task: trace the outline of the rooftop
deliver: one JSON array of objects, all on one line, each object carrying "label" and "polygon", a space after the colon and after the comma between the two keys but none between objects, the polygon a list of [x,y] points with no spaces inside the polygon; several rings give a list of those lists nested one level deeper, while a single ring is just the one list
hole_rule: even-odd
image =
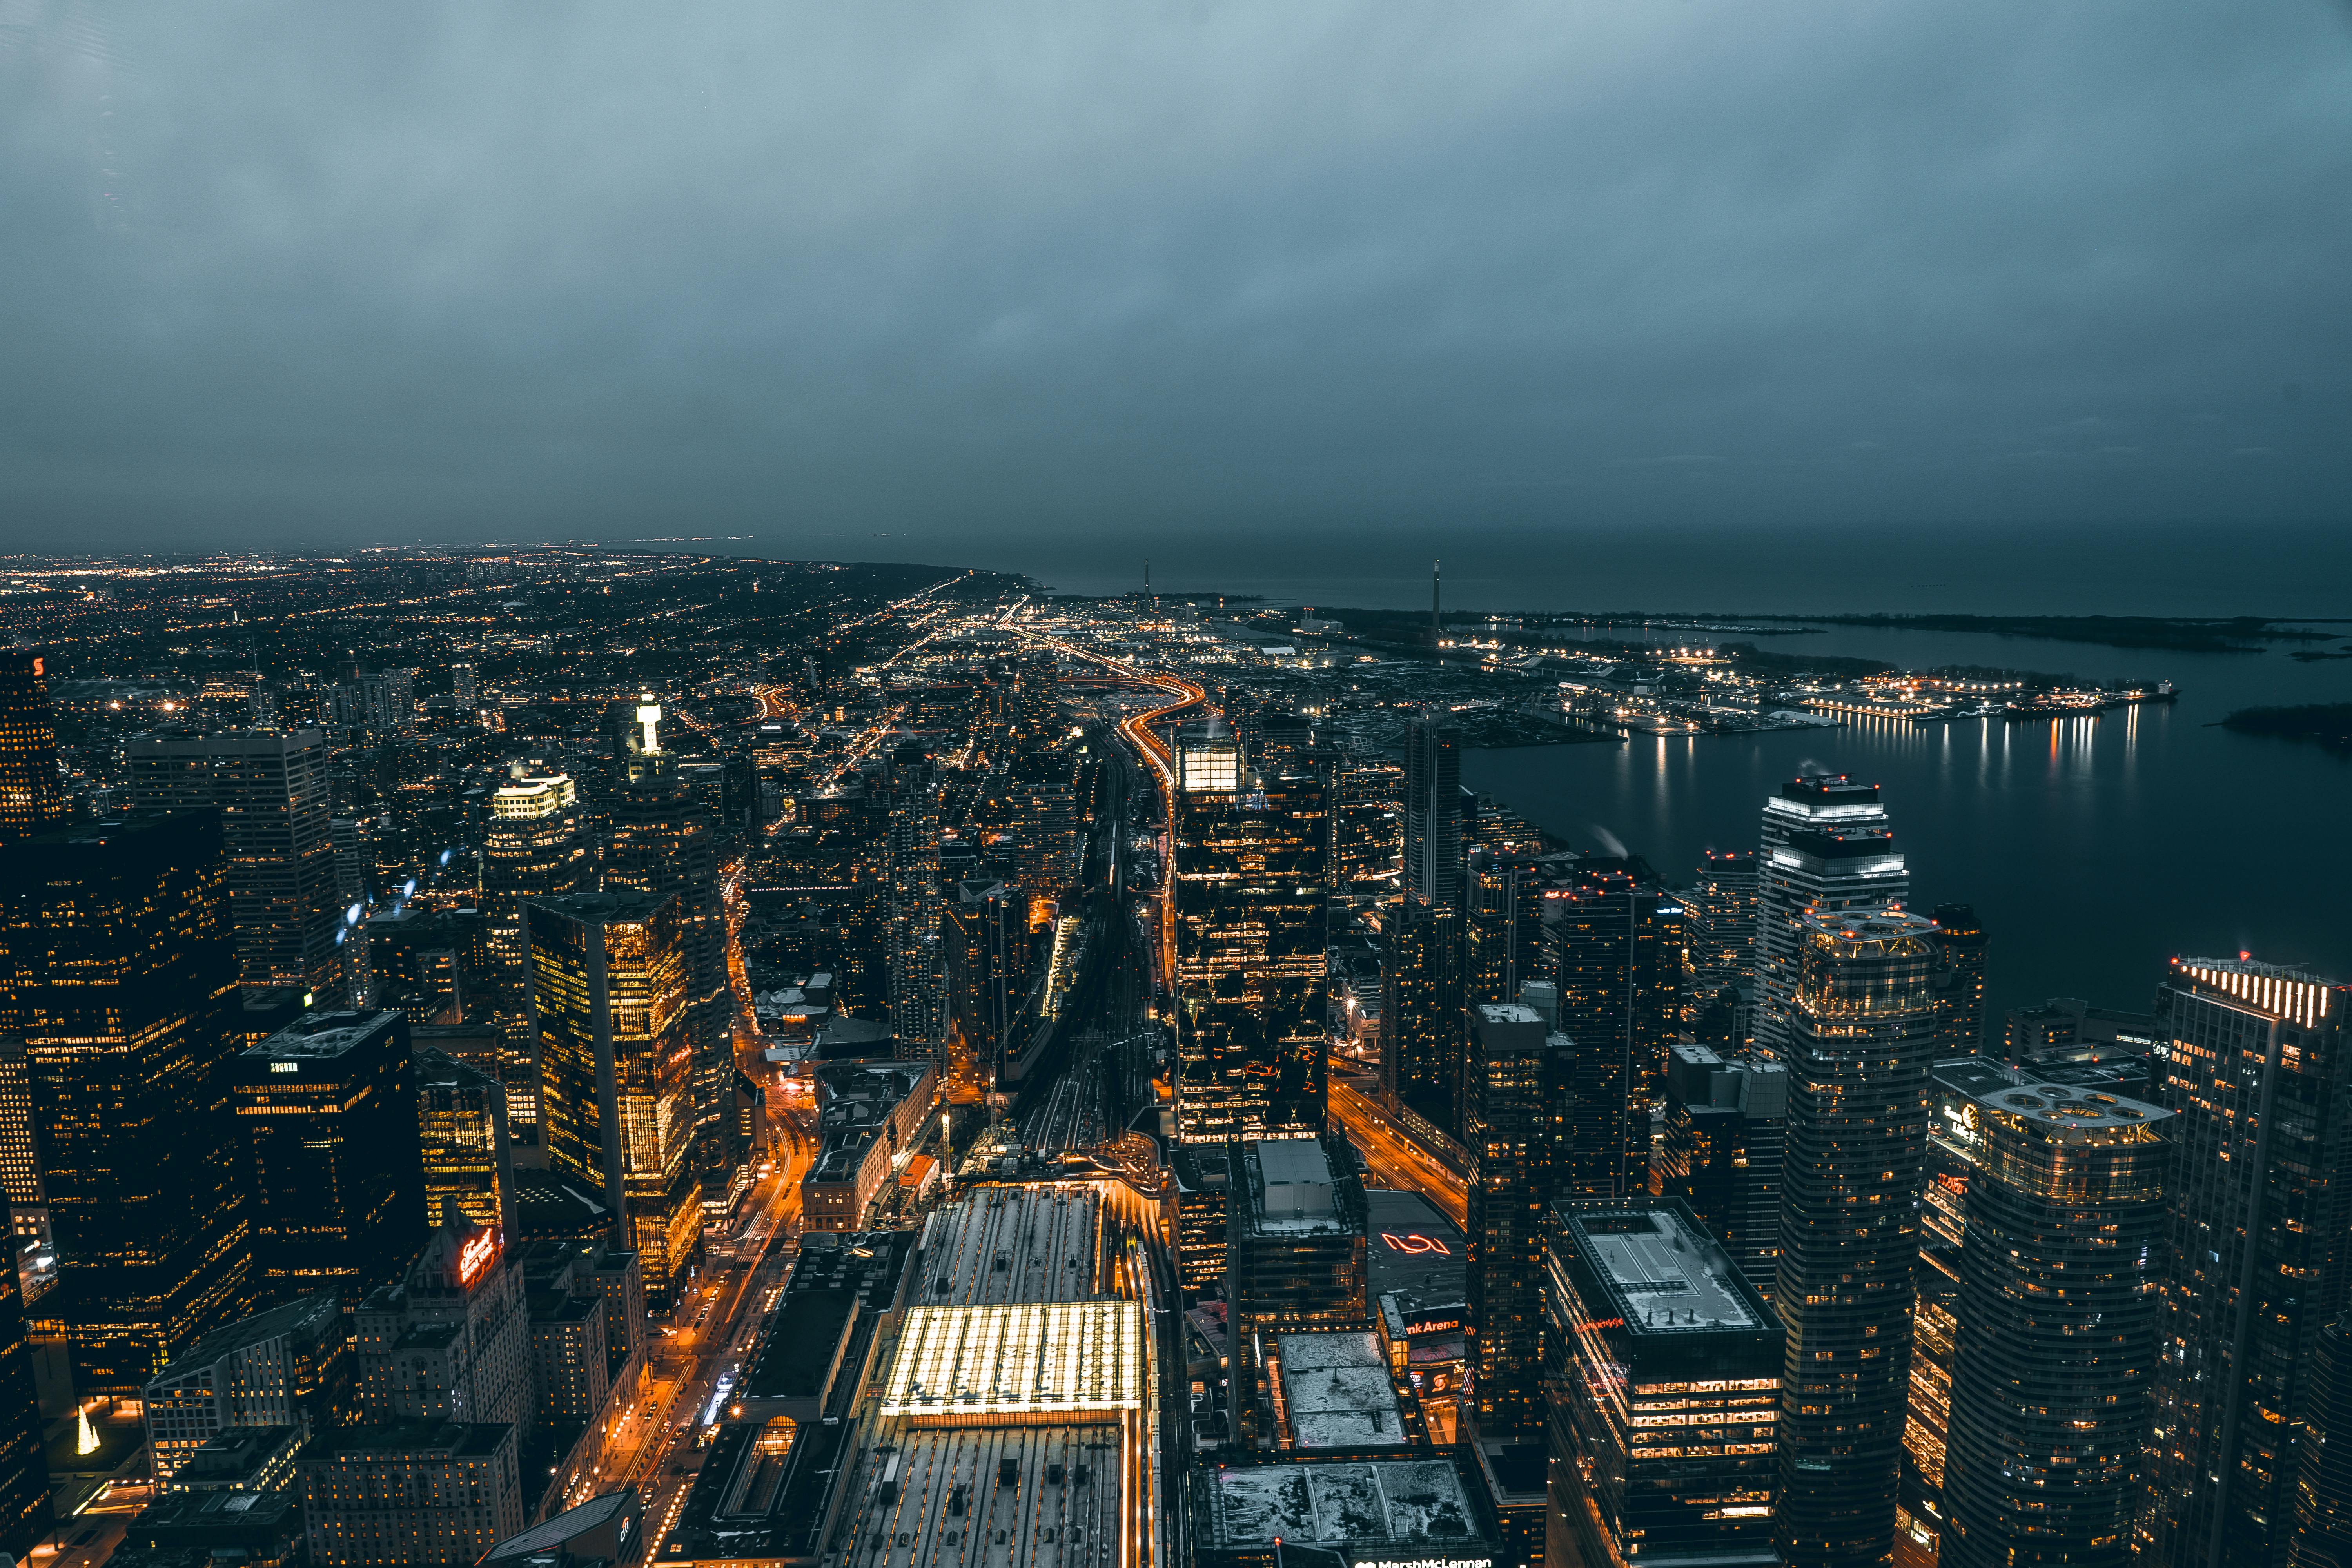
[{"label": "rooftop", "polygon": [[1144,1331],[1140,1305],[1131,1300],[1105,1299],[1081,1302],[1019,1303],[976,1307],[918,1307],[910,1309],[883,1391],[882,1415],[973,1418],[1045,1412],[1113,1411],[1140,1408],[1143,1395]]},{"label": "rooftop", "polygon": [[1020,1563],[1027,1568],[1099,1568],[1118,1559],[1121,1499],[1120,1428],[1114,1424],[1076,1424],[890,1429],[856,1460],[840,1562],[854,1563]]},{"label": "rooftop", "polygon": [[364,1011],[312,1011],[240,1054],[246,1058],[286,1061],[338,1058],[399,1024],[404,1016],[395,1009]]},{"label": "rooftop", "polygon": [[972,1306],[1022,1301],[1055,1302],[1095,1297],[1102,1247],[1102,1202],[1091,1183],[980,1188],[961,1201],[934,1212],[926,1224],[922,1246],[925,1278],[918,1283],[918,1299],[929,1304]]},{"label": "rooftop", "polygon": [[1353,1448],[1402,1446],[1409,1440],[1390,1369],[1376,1334],[1368,1331],[1276,1334],[1276,1352],[1280,1363],[1285,1409],[1299,1448]]},{"label": "rooftop", "polygon": [[284,1334],[310,1335],[326,1332],[341,1333],[341,1313],[339,1300],[331,1291],[307,1295],[286,1304],[236,1321],[209,1335],[174,1359],[152,1382],[168,1382],[208,1367],[236,1352]]},{"label": "rooftop", "polygon": [[1679,1202],[1622,1205],[1577,1205],[1569,1215],[1569,1230],[1613,1298],[1629,1331],[1642,1334],[1690,1333],[1764,1327],[1752,1293],[1718,1242],[1690,1219]]},{"label": "rooftop", "polygon": [[1464,1474],[1462,1460],[1450,1455],[1424,1459],[1354,1459],[1296,1458],[1203,1467],[1195,1473],[1196,1526],[1204,1541],[1224,1551],[1266,1546],[1278,1540],[1340,1550],[1415,1545],[1465,1547],[1492,1539],[1484,1502]]}]

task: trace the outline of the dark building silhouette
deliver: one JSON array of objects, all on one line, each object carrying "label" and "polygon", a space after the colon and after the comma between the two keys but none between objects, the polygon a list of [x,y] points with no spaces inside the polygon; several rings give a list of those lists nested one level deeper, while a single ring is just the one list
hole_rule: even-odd
[{"label": "dark building silhouette", "polygon": [[41,1441],[42,1427],[24,1306],[15,1267],[0,1268],[0,1550],[22,1562],[48,1528],[52,1516],[48,1476]]},{"label": "dark building silhouette", "polygon": [[251,1271],[250,1216],[239,1184],[236,1127],[228,1110],[226,1061],[236,1047],[237,988],[220,829],[212,813],[194,813],[92,823],[0,847],[0,1032],[23,1039],[31,1083],[34,1123],[61,1278],[32,1308],[35,1335],[68,1344],[79,1392],[133,1394],[183,1347],[246,1310]]},{"label": "dark building silhouette", "polygon": [[1575,1047],[1568,1089],[1570,1110],[1563,1149],[1560,1195],[1597,1200],[1626,1198],[1647,1190],[1650,1102],[1663,1075],[1665,1049],[1678,1029],[1682,985],[1683,910],[1678,900],[1656,887],[1639,860],[1587,861],[1546,893],[1545,937],[1559,993],[1558,1031]]},{"label": "dark building silhouette", "polygon": [[1935,907],[1939,985],[1937,1029],[1939,1052],[1955,1056],[1973,1054],[1983,1047],[1987,936],[1971,905],[1944,904]]},{"label": "dark building silhouette", "polygon": [[1751,1285],[1769,1299],[1775,1287],[1789,1078],[1783,1066],[1680,1041],[1670,1047],[1665,1079],[1664,1138],[1653,1152],[1649,1184],[1653,1195],[1682,1199],[1725,1247]]},{"label": "dark building silhouette", "polygon": [[2307,1370],[2307,1385],[2294,1489],[2294,1528],[2289,1560],[2293,1568],[2352,1568],[2352,1320],[2339,1318],[2323,1330],[2314,1342]]},{"label": "dark building silhouette", "polygon": [[1542,1421],[1539,1392],[1544,1231],[1554,1192],[1559,1067],[1567,1055],[1564,1042],[1549,1034],[1544,1017],[1528,1006],[1508,1003],[1480,1005],[1470,1012],[1465,1141],[1472,1163],[1466,1179],[1467,1299],[1466,1351],[1477,1430],[1487,1437],[1535,1432]]},{"label": "dark building silhouette", "polygon": [[0,841],[45,831],[64,822],[68,811],[58,772],[53,712],[47,694],[46,655],[29,648],[0,649]]}]

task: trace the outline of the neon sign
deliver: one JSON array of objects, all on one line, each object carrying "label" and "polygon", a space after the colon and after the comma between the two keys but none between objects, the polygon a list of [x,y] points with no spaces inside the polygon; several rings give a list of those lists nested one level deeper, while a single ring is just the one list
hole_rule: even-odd
[{"label": "neon sign", "polygon": [[1402,1237],[1394,1233],[1382,1232],[1381,1239],[1391,1249],[1409,1254],[1434,1253],[1443,1256],[1451,1256],[1450,1248],[1443,1240],[1415,1233],[1409,1233]]},{"label": "neon sign", "polygon": [[499,1239],[496,1231],[485,1230],[466,1241],[462,1246],[458,1259],[458,1275],[461,1285],[469,1285],[494,1260],[498,1248]]}]

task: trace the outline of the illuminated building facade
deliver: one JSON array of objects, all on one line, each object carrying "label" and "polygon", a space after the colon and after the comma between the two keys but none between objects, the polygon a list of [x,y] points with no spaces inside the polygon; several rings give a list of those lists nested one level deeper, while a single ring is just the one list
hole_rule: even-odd
[{"label": "illuminated building facade", "polygon": [[1938,1561],[1954,1568],[2012,1568],[2032,1563],[2120,1566],[2130,1559],[2134,1471],[2147,1428],[2147,1399],[2156,1365],[2157,1272],[2161,1258],[2169,1112],[2106,1094],[2026,1083],[1990,1092],[1977,1101],[1981,1158],[1968,1192],[1943,1493],[1947,1521]]},{"label": "illuminated building facade", "polygon": [[1983,1048],[1987,935],[1971,905],[1944,904],[1935,907],[1939,984],[1937,1032],[1939,1051],[1955,1057],[1972,1054]]},{"label": "illuminated building facade", "polygon": [[1916,1203],[1927,1155],[1927,1108],[1934,1041],[1934,924],[1896,910],[1806,918],[1792,1029],[1782,1050],[1789,1087],[1776,1305],[1788,1330],[1775,1540],[1790,1568],[1881,1562],[1892,1553],[1908,1377],[1919,1226]]},{"label": "illuminated building facade", "polygon": [[1478,1431],[1488,1437],[1537,1430],[1542,1420],[1537,1388],[1540,1358],[1542,1258],[1546,1220],[1553,1194],[1559,1066],[1568,1053],[1535,1009],[1517,1004],[1486,1004],[1471,1010],[1469,1026],[1470,1092],[1465,1123],[1471,1164],[1467,1178],[1467,1353]]},{"label": "illuminated building facade", "polygon": [[483,842],[481,879],[492,969],[500,984],[498,1012],[505,1038],[498,1060],[508,1097],[510,1129],[536,1141],[541,1120],[536,1051],[526,1006],[525,947],[521,911],[524,902],[594,890],[595,869],[574,781],[563,773],[535,775],[518,765],[507,784],[493,793]]},{"label": "illuminated building facade", "polygon": [[688,1030],[687,965],[677,900],[634,894],[583,894],[525,904],[530,1009],[537,1037],[545,1144],[551,1167],[602,1194],[608,1207],[625,1215],[651,1301],[665,1307],[699,1242],[700,1189],[689,1157],[697,1128],[694,1040]]},{"label": "illuminated building facade", "polygon": [[335,1293],[320,1290],[236,1321],[208,1336],[178,1357],[144,1386],[142,1398],[144,1425],[157,1479],[167,1482],[199,1447],[223,1432],[243,1427],[293,1428],[306,1435],[336,1424],[355,1413],[351,1320]]},{"label": "illuminated building facade", "polygon": [[1403,785],[1403,891],[1408,899],[1426,904],[1453,906],[1458,903],[1463,866],[1462,832],[1463,804],[1460,779],[1460,738],[1457,731],[1431,712],[1413,719],[1407,728]]},{"label": "illuminated building facade", "polygon": [[0,841],[43,832],[65,822],[68,810],[58,772],[53,710],[47,695],[46,656],[28,648],[0,649]]},{"label": "illuminated building facade", "polygon": [[1177,1132],[1186,1142],[1220,1142],[1282,1131],[1318,1131],[1325,1122],[1328,907],[1322,875],[1328,823],[1323,790],[1311,775],[1263,776],[1244,770],[1229,734],[1179,735],[1173,887],[1178,1020]]},{"label": "illuminated building facade", "polygon": [[1272,1429],[1271,1389],[1261,1388],[1264,1357],[1277,1334],[1322,1330],[1363,1330],[1370,1325],[1367,1284],[1367,1214],[1363,1183],[1352,1145],[1343,1139],[1296,1138],[1240,1142],[1232,1162],[1226,1208],[1228,1324],[1234,1429],[1249,1442]]},{"label": "illuminated building facade", "polygon": [[2315,1339],[2310,1362],[2294,1493],[2294,1531],[2288,1560],[2293,1568],[2352,1568],[2352,1314],[2331,1322]]},{"label": "illuminated building facade", "polygon": [[349,1309],[398,1274],[424,1240],[427,1228],[419,1147],[415,1072],[406,1016],[398,1010],[312,1013],[231,1059],[228,1075],[250,1198],[257,1292],[270,1302],[314,1290],[336,1293]]},{"label": "illuminated building facade", "polygon": [[1347,768],[1337,773],[1333,862],[1338,869],[1337,893],[1358,898],[1391,896],[1397,889],[1402,854],[1402,801],[1403,772],[1390,763]]},{"label": "illuminated building facade", "polygon": [[1788,1071],[1781,1065],[1736,1055],[1726,1057],[1705,1046],[1679,1041],[1668,1048],[1664,1138],[1652,1153],[1649,1188],[1653,1195],[1682,1199],[1727,1251],[1751,1286],[1769,1300],[1777,1275],[1782,1162],[1787,1117]]},{"label": "illuminated building facade", "polygon": [[947,1027],[945,958],[940,942],[940,807],[938,787],[926,765],[906,769],[893,800],[889,824],[889,907],[890,1020],[894,1035],[908,1047],[939,1048],[943,1045]]},{"label": "illuminated building facade", "polygon": [[1544,1256],[1545,1365],[1551,1531],[1545,1561],[1599,1568],[1684,1564],[1711,1568],[1769,1568],[1776,1563],[1773,1526],[1783,1342],[1781,1325],[1718,1243],[1679,1199],[1642,1199],[1628,1203],[1561,1202],[1550,1209]]},{"label": "illuminated building facade", "polygon": [[240,984],[249,990],[287,989],[307,994],[317,1006],[365,1006],[372,988],[363,929],[346,909],[336,870],[327,737],[317,729],[153,734],[133,739],[127,747],[131,800],[141,811],[218,810],[223,826]]},{"label": "illuminated building facade", "polygon": [[517,1234],[515,1186],[506,1093],[499,1080],[467,1062],[438,1050],[420,1048],[414,1055],[418,1133],[425,1198],[423,1212],[429,1223],[446,1214],[453,1205],[474,1223]]},{"label": "illuminated building facade", "polygon": [[527,1287],[524,1272],[499,1232],[456,1217],[438,1226],[400,1279],[370,1294],[354,1317],[354,1385],[362,1418],[373,1422],[428,1421],[523,1424],[531,1408]]},{"label": "illuminated building facade", "polygon": [[1533,858],[1489,854],[1481,848],[1467,855],[1464,875],[1462,989],[1465,1006],[1517,1000],[1524,984],[1543,976],[1543,890],[1551,869]]},{"label": "illuminated building facade", "polygon": [[43,1424],[39,1409],[24,1303],[15,1268],[0,1268],[0,1550],[20,1562],[26,1560],[36,1541],[47,1533],[52,1516],[49,1479],[41,1441]]},{"label": "illuminated building facade", "polygon": [[2178,1150],[2168,1197],[2170,1268],[2164,1285],[2152,1438],[2142,1466],[2147,1488],[2137,1530],[2141,1556],[2217,1568],[2274,1564],[2284,1557],[2292,1516],[2296,1425],[2305,1407],[2312,1349],[2339,1307],[2341,1224],[2313,1224],[2307,1216],[2342,1213],[2347,1125],[2347,987],[2303,971],[2244,959],[2176,959],[2158,997],[2168,1037],[2160,1103],[2176,1113],[2169,1130]]},{"label": "illuminated building facade", "polygon": [[1462,914],[1454,906],[1428,904],[1408,897],[1385,910],[1380,1028],[1383,1089],[1392,1101],[1413,1110],[1451,1134],[1459,1131],[1462,1091],[1461,1018],[1464,1005]]},{"label": "illuminated building facade", "polygon": [[1690,959],[1696,987],[1709,992],[1752,982],[1755,972],[1754,937],[1756,926],[1759,857],[1754,852],[1706,850],[1685,900],[1689,912]]},{"label": "illuminated building facade", "polygon": [[500,1540],[520,1531],[529,1515],[519,1479],[518,1427],[509,1425],[420,1421],[338,1427],[321,1435],[305,1450],[300,1464],[306,1543],[313,1568],[379,1568],[394,1563],[417,1568],[471,1568]]},{"label": "illuminated building facade", "polygon": [[1684,982],[1684,912],[1679,900],[1646,882],[1632,862],[1590,861],[1545,893],[1545,935],[1551,978],[1559,987],[1558,1031],[1573,1042],[1559,1196],[1599,1200],[1622,1200],[1648,1190],[1649,1108],[1663,1075],[1666,1047],[1679,1031]]},{"label": "illuminated building facade", "polygon": [[733,1069],[732,1037],[733,999],[726,970],[727,925],[719,872],[717,837],[709,807],[680,782],[676,755],[658,747],[659,707],[648,695],[635,707],[636,724],[626,756],[628,783],[609,805],[610,830],[604,877],[604,890],[674,900],[684,994],[682,1022],[693,1053],[692,1073],[696,1129],[691,1151],[694,1166],[716,1193],[743,1163],[748,1151],[729,1110]]},{"label": "illuminated building facade", "polygon": [[224,1067],[235,1047],[238,996],[220,828],[210,812],[89,824],[0,846],[0,1031],[23,1040],[60,1281],[32,1306],[34,1336],[68,1344],[79,1392],[132,1394],[185,1345],[247,1310],[252,1247]]},{"label": "illuminated building facade", "polygon": [[1909,888],[1905,858],[1895,848],[1878,786],[1855,784],[1844,775],[1802,776],[1780,785],[1764,805],[1755,910],[1755,1043],[1771,1056],[1785,1048],[1794,1026],[1794,994],[1801,968],[1803,922],[1809,915],[1878,908],[1907,900]]},{"label": "illuminated building facade", "polygon": [[1020,889],[990,879],[968,879],[956,883],[952,900],[945,904],[943,931],[952,1029],[983,1074],[994,1080],[1005,1055],[1017,1053],[1024,1042],[1020,1037],[1032,982],[1032,953],[1027,898]]}]

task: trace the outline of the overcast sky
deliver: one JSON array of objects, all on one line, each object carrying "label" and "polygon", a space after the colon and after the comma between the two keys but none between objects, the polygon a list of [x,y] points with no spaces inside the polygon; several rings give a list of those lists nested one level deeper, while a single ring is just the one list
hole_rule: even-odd
[{"label": "overcast sky", "polygon": [[1024,5],[124,5],[0,0],[0,544],[19,548],[748,533],[804,553],[1021,563],[1213,539],[1405,541],[1559,530],[1783,529],[1803,521],[2043,529],[2210,523],[2251,532],[2345,523],[2352,468],[2352,23],[2343,4],[1757,3]]}]

